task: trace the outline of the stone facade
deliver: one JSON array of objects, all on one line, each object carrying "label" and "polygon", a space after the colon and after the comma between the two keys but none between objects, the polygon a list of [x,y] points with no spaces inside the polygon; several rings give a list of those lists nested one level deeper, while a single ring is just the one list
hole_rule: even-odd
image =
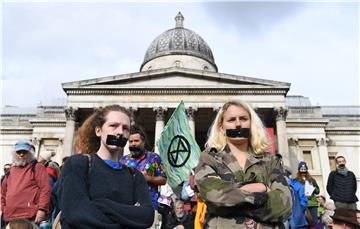
[{"label": "stone facade", "polygon": [[[65,83],[62,86],[67,96],[66,103],[55,106],[39,106],[35,111],[9,107],[4,108],[1,115],[0,142],[2,156],[1,165],[10,162],[14,144],[19,139],[32,140],[36,147],[37,154],[43,150],[57,152],[53,159],[60,162],[63,157],[74,153],[74,140],[77,129],[94,110],[112,104],[119,104],[129,109],[132,114],[132,121],[143,125],[147,131],[151,145],[156,151],[155,142],[177,105],[182,99],[186,107],[190,126],[200,147],[204,148],[208,130],[219,108],[224,103],[230,100],[242,100],[250,103],[262,119],[266,127],[273,131],[275,151],[283,155],[284,163],[292,168],[294,175],[299,161],[307,161],[310,171],[318,181],[322,194],[326,194],[325,188],[328,175],[334,167],[334,157],[341,153],[346,157],[349,169],[355,173],[360,184],[360,106],[313,106],[308,98],[301,96],[288,96],[289,83],[221,73],[218,72],[210,49],[195,54],[186,50],[179,54],[179,47],[173,50],[167,42],[174,41],[168,37],[161,40],[163,47],[169,47],[166,51],[149,48],[139,72]],[[161,34],[152,44],[160,42]],[[183,26],[181,22],[177,21],[177,26]],[[181,31],[184,27],[175,27]],[[191,39],[186,36],[181,39]],[[182,44],[188,44],[185,40]]]}]

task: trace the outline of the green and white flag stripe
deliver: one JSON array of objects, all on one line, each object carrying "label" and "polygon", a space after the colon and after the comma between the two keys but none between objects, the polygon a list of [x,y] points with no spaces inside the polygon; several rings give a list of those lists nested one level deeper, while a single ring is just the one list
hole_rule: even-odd
[{"label": "green and white flag stripe", "polygon": [[182,182],[189,176],[191,169],[197,165],[201,151],[190,129],[183,101],[181,101],[164,128],[159,139],[156,143],[163,164],[166,170],[167,180],[168,184],[173,188],[177,187]]}]

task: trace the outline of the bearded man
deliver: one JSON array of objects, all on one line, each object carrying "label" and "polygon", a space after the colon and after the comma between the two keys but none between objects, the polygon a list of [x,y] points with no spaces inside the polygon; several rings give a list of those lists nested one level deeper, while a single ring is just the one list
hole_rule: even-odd
[{"label": "bearded man", "polygon": [[184,202],[181,200],[177,200],[175,203],[174,207],[174,211],[168,214],[166,222],[166,227],[165,225],[164,229],[193,229],[194,227],[194,215],[184,210]]},{"label": "bearded man", "polygon": [[31,142],[22,140],[15,143],[15,150],[13,154],[13,163],[8,175],[1,184],[1,209],[5,222],[8,222],[15,219],[22,218],[28,219],[37,224],[46,219],[46,217],[49,211],[51,192],[49,179],[45,168],[41,163],[37,163],[34,154],[34,147]]},{"label": "bearded man", "polygon": [[136,169],[142,172],[148,184],[148,189],[150,197],[152,201],[153,206],[155,210],[155,215],[154,222],[151,228],[157,228],[159,223],[157,210],[158,208],[159,186],[165,185],[167,180],[164,167],[161,160],[160,156],[158,154],[151,152],[147,150],[147,141],[145,132],[142,127],[137,125],[133,125],[130,130],[129,143],[129,148],[130,154],[122,157],[121,162],[125,165]]},{"label": "bearded man", "polygon": [[346,161],[345,157],[340,155],[335,158],[336,166],[336,170],[330,172],[328,179],[327,186],[327,191],[330,196],[330,198],[334,201],[336,208],[344,208],[356,210],[356,202],[359,200],[356,196],[357,186],[357,182],[354,173],[349,170],[346,166]]}]

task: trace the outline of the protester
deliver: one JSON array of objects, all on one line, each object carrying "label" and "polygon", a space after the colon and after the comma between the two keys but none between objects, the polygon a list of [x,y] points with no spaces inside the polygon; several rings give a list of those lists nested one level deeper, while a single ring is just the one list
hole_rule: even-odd
[{"label": "protester", "polygon": [[165,229],[193,229],[194,227],[194,215],[189,212],[184,211],[184,202],[181,200],[177,200],[175,203],[174,209],[171,213],[167,215],[166,225]]},{"label": "protester", "polygon": [[330,172],[328,179],[327,186],[327,191],[330,196],[330,198],[334,201],[336,208],[347,208],[355,210],[357,209],[356,202],[359,200],[356,196],[357,187],[357,183],[356,178],[353,172],[349,170],[346,166],[346,161],[344,156],[338,156],[335,158],[336,166],[336,170]]},{"label": "protester", "polygon": [[329,202],[326,202],[324,206],[324,212],[321,216],[321,223],[327,228],[331,228],[333,221],[331,217],[334,215],[335,209],[335,205],[333,203]]},{"label": "protester", "polygon": [[325,196],[321,195],[319,195],[317,196],[318,206],[318,218],[322,218],[320,217],[324,214],[325,208],[326,200]]},{"label": "protester", "polygon": [[50,161],[49,162],[46,168],[46,171],[48,174],[51,186],[51,190],[53,190],[57,181],[61,174],[60,168],[58,164],[56,162]]},{"label": "protester", "polygon": [[195,189],[194,172],[192,169],[189,176],[183,183],[181,193],[181,200],[185,201],[184,202],[184,207],[185,211],[191,211],[194,215],[196,214],[197,204],[197,196],[196,192],[197,190]]},{"label": "protester", "polygon": [[167,181],[164,167],[161,161],[160,156],[152,152],[148,151],[147,146],[147,141],[145,132],[141,126],[133,125],[130,130],[129,143],[129,148],[130,154],[122,157],[121,161],[123,164],[136,169],[140,171],[144,176],[148,184],[148,189],[153,205],[154,209],[156,210],[154,224],[151,228],[157,227],[159,223],[158,220],[158,216],[157,212],[158,208],[159,188],[160,185],[165,185]]},{"label": "protester", "polygon": [[35,224],[31,223],[29,220],[22,218],[18,218],[20,219],[15,219],[11,221],[7,224],[6,229],[38,229],[39,227]]},{"label": "protester", "polygon": [[55,152],[53,151],[47,151],[43,150],[45,151],[41,151],[38,158],[38,162],[44,164],[46,167],[48,164],[51,160],[51,159],[55,154]]},{"label": "protester", "polygon": [[206,203],[207,209],[204,228],[272,228],[278,226],[290,216],[292,206],[291,197],[288,185],[283,173],[281,162],[274,156],[266,152],[268,141],[262,122],[252,108],[247,103],[232,101],[223,105],[216,117],[210,132],[205,151],[201,154],[195,175],[196,183],[202,197]]},{"label": "protester", "polygon": [[[152,225],[154,216],[154,212],[147,189],[147,185],[143,175],[137,170],[128,168],[120,163],[120,159],[129,136],[130,126],[130,113],[124,108],[117,105],[111,105],[98,110],[88,118],[85,121],[80,129],[77,141],[83,154],[72,155],[66,162],[63,171],[61,180],[60,207],[62,211],[61,218],[61,225],[63,229],[70,228],[146,228]],[[88,158],[84,154],[90,154]]]},{"label": "protester", "polygon": [[66,161],[69,157],[70,156],[65,156],[62,160],[62,164],[60,166],[60,170],[62,170]]},{"label": "protester", "polygon": [[302,185],[304,187],[305,195],[306,196],[308,200],[307,205],[307,210],[308,210],[310,214],[307,214],[307,219],[310,227],[311,226],[315,226],[318,222],[318,214],[317,210],[318,204],[316,195],[320,193],[320,190],[318,185],[316,181],[310,174],[308,171],[308,167],[306,163],[306,162],[303,161],[298,164],[298,170],[297,175],[295,179],[299,181]]},{"label": "protester", "polygon": [[38,224],[42,221],[46,219],[46,215],[49,213],[50,197],[50,186],[49,179],[44,166],[35,160],[33,146],[29,141],[22,140],[15,143],[15,151],[13,154],[13,165],[10,170],[8,175],[1,184],[1,208],[5,221],[8,222],[15,219],[21,218],[25,218]]},{"label": "protester", "polygon": [[8,176],[11,166],[12,165],[8,163],[6,164],[5,164],[3,168],[4,172],[4,173],[1,177],[1,184],[2,182],[6,176]]},{"label": "protester", "polygon": [[344,208],[337,208],[335,209],[335,213],[332,217],[333,219],[333,223],[332,228],[335,229],[359,229],[359,223],[357,219],[356,212],[356,210]]},{"label": "protester", "polygon": [[291,189],[292,199],[293,206],[292,204],[292,213],[290,222],[291,228],[304,228],[308,226],[308,223],[305,217],[305,212],[307,208],[307,204],[308,200],[306,196],[305,197],[304,189],[300,182],[298,180],[290,178],[288,182]]}]

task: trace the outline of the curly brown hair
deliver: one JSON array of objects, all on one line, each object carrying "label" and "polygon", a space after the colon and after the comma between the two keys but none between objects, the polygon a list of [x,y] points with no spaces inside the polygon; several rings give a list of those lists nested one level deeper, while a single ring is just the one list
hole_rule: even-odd
[{"label": "curly brown hair", "polygon": [[131,115],[129,111],[125,108],[121,106],[117,105],[110,105],[103,108],[97,110],[89,117],[85,120],[82,126],[78,129],[76,139],[76,148],[82,153],[88,154],[96,152],[100,147],[100,137],[97,136],[95,132],[96,127],[102,127],[106,121],[106,117],[110,111],[118,111],[123,113],[129,117],[129,120]]}]

